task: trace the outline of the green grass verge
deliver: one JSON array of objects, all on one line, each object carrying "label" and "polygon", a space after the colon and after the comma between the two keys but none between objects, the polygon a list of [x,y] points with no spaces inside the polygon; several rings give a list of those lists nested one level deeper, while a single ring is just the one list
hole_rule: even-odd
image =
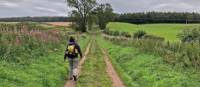
[{"label": "green grass verge", "polygon": [[[30,64],[26,65],[14,63],[9,63],[4,61],[0,61],[0,86],[3,87],[63,87],[64,85],[65,79],[67,76],[68,71],[67,66],[68,68],[68,63],[66,62],[64,62],[63,58],[64,54],[65,46],[62,46],[58,51],[50,52],[49,51],[48,56],[45,56],[37,58],[37,60],[35,59],[32,60]],[[84,50],[88,44],[89,38],[87,37],[88,38],[84,38],[80,39],[79,43],[82,49]]]},{"label": "green grass verge", "polygon": [[112,87],[112,83],[106,72],[106,65],[104,61],[103,55],[100,48],[99,48],[95,42],[94,42],[91,48],[91,50],[83,66],[82,71],[77,83],[77,87]]},{"label": "green grass verge", "polygon": [[170,65],[163,62],[161,57],[159,57],[149,54],[142,53],[134,47],[117,45],[109,41],[107,41],[102,38],[98,37],[98,43],[105,43],[100,46],[103,47],[107,49],[109,54],[110,54],[111,60],[115,68],[120,76],[127,87],[198,87],[200,84],[200,80],[199,78],[200,74],[199,72],[192,69],[188,69],[188,70],[180,68],[181,67],[174,67]]},{"label": "green grass verge", "polygon": [[149,34],[155,35],[158,36],[163,37],[167,40],[172,41],[176,41],[178,40],[177,35],[179,33],[183,31],[183,29],[187,29],[193,27],[199,27],[199,24],[144,24],[138,25],[126,23],[114,22],[112,22],[108,24],[107,27],[112,31],[117,31],[115,30],[122,32],[120,31],[130,32],[131,34],[138,31],[139,30],[143,30],[147,32]]}]

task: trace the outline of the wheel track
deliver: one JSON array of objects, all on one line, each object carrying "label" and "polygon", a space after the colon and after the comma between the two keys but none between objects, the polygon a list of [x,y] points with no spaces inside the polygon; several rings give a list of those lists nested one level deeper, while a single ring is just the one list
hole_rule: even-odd
[{"label": "wheel track", "polygon": [[125,87],[124,83],[123,82],[120,77],[119,77],[112,64],[109,59],[109,56],[105,49],[101,48],[103,49],[101,49],[104,55],[104,60],[106,64],[107,68],[106,71],[111,79],[112,81],[112,86],[115,87]]}]

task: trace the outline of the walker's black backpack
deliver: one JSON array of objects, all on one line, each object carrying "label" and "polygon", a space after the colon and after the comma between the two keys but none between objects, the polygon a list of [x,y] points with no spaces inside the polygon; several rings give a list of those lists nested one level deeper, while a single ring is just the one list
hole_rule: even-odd
[{"label": "walker's black backpack", "polygon": [[74,57],[78,56],[78,51],[75,44],[70,44],[67,46],[67,50],[66,53],[68,56],[69,57]]}]

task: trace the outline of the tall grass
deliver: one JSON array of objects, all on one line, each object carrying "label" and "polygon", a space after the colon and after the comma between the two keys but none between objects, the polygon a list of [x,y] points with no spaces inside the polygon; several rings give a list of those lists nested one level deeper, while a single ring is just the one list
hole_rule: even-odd
[{"label": "tall grass", "polygon": [[[38,27],[38,26],[33,27],[28,23],[18,23],[20,24],[15,24],[9,25],[2,27],[0,27],[0,30],[2,30],[2,32],[0,32],[0,60],[3,60],[9,62],[24,63],[28,63],[29,60],[38,58],[38,56],[42,56],[47,54],[48,51],[54,50],[58,49],[60,45],[59,44],[63,43],[64,36],[57,30],[51,30],[43,31],[43,29]],[[12,29],[12,27],[16,27],[17,30]],[[28,28],[31,27],[31,29]],[[33,30],[36,29],[38,30]],[[3,23],[2,25],[4,25]],[[30,27],[27,27],[28,26]]]},{"label": "tall grass", "polygon": [[[68,74],[67,73],[68,63],[64,62],[63,60],[66,42],[67,40],[68,42],[68,35],[63,33],[65,33],[65,32],[58,30],[54,30],[39,28],[37,24],[36,27],[30,27],[32,23],[22,23],[22,25],[16,30],[7,27],[9,30],[4,29],[4,30],[0,27],[1,32],[0,33],[0,86],[3,87],[62,87],[64,86],[65,78]],[[81,46],[82,49],[85,49],[89,40],[90,39],[86,36],[82,36],[82,35],[78,37],[80,41],[79,42]],[[19,25],[17,24],[13,24],[10,26],[14,26],[15,27]],[[22,27],[21,26],[28,26],[28,28]]]},{"label": "tall grass", "polygon": [[127,87],[198,87],[200,83],[198,78],[200,75],[199,70],[196,70],[192,68],[184,69],[181,67],[174,67],[174,65],[169,64],[165,62],[163,62],[163,58],[152,54],[143,52],[132,45],[128,43],[118,43],[124,41],[119,41],[117,42],[113,41],[109,41],[99,37],[97,42],[99,43],[101,47],[106,48],[110,56],[111,61],[124,83]]}]

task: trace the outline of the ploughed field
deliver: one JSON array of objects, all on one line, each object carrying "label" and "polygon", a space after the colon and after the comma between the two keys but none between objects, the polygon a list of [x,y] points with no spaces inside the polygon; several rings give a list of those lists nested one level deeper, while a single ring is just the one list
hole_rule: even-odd
[{"label": "ploughed field", "polygon": [[166,40],[173,41],[178,41],[179,39],[177,38],[177,34],[182,32],[185,29],[192,29],[196,27],[200,27],[200,24],[143,24],[139,25],[127,23],[115,22],[110,22],[107,26],[108,29],[109,27],[109,30],[113,31],[117,31],[124,32],[122,31],[129,32],[131,34],[140,30],[146,31],[149,34],[155,35],[160,37],[164,37]]},{"label": "ploughed field", "polygon": [[57,26],[70,27],[72,23],[73,22],[45,22],[45,23],[50,25]]}]

